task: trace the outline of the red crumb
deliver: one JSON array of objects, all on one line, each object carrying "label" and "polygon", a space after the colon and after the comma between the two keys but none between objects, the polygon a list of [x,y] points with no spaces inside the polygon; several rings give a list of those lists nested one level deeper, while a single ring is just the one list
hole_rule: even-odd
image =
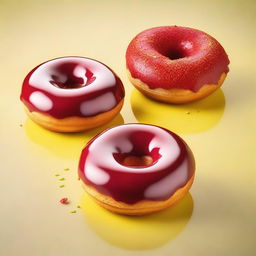
[{"label": "red crumb", "polygon": [[59,202],[63,204],[68,204],[69,203],[68,198],[62,198]]}]

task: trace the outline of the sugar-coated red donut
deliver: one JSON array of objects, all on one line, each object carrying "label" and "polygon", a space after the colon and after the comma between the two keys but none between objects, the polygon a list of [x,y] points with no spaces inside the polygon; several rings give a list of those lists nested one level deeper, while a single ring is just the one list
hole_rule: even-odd
[{"label": "sugar-coated red donut", "polygon": [[61,132],[75,132],[90,129],[101,125],[111,120],[118,114],[122,107],[124,96],[124,88],[122,83],[118,76],[109,68],[105,65],[95,60],[83,57],[61,57],[45,62],[36,67],[28,74],[24,80],[20,97],[25,106],[26,111],[33,121],[48,129]]},{"label": "sugar-coated red donut", "polygon": [[225,51],[218,41],[211,36],[202,31],[190,28],[177,26],[163,26],[145,30],[136,36],[130,43],[127,49],[126,56],[126,63],[129,77],[131,81],[141,92],[154,99],[166,102],[175,103],[184,103],[200,99],[207,96],[221,86],[229,70],[228,68],[229,60]]},{"label": "sugar-coated red donut", "polygon": [[114,212],[130,215],[139,215],[146,214],[162,210],[174,204],[184,197],[190,188],[193,182],[195,169],[195,163],[193,155],[186,143],[177,135],[167,129],[152,125],[142,124],[125,124],[108,129],[95,137],[86,145],[81,154],[79,165],[79,176],[82,180],[86,191],[102,206]]}]

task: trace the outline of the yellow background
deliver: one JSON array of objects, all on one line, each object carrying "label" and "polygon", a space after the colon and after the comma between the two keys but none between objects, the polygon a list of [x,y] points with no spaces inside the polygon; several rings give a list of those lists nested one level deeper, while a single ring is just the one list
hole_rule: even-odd
[{"label": "yellow background", "polygon": [[[0,127],[1,141],[0,154],[1,158],[0,215],[0,256],[7,256],[49,256],[90,255],[95,256],[108,255],[115,256],[170,255],[247,256],[256,255],[255,243],[256,229],[256,206],[255,197],[256,173],[255,150],[256,86],[255,82],[256,8],[256,1],[170,1],[166,0],[152,1],[88,1],[84,0],[6,1],[0,0],[0,39],[1,123]],[[178,205],[161,213],[144,217],[127,217],[115,215],[104,210],[98,206],[85,195],[77,179],[77,165],[81,149],[92,136],[107,126],[137,121],[162,125],[180,134],[187,142],[194,152],[197,164],[196,179],[189,195]],[[206,99],[196,103],[179,106],[170,106],[150,101],[133,89],[125,74],[125,50],[130,40],[140,31],[154,26],[175,24],[197,28],[206,31],[220,41],[230,56],[230,72],[221,90]],[[126,88],[125,104],[119,116],[105,127],[89,132],[68,135],[49,132],[31,122],[25,115],[19,97],[22,82],[25,76],[33,67],[46,60],[67,55],[85,56],[97,59],[107,64],[119,74]],[[68,197],[72,202],[68,205],[62,205],[58,202],[61,197]],[[58,181],[60,177],[65,177],[65,181]],[[65,184],[65,188],[59,188],[60,184]],[[76,214],[68,212],[77,209]],[[78,203],[82,208],[75,208]]]}]

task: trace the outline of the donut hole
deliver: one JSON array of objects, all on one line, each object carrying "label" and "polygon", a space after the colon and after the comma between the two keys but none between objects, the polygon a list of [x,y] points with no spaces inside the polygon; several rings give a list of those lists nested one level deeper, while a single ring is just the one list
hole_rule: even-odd
[{"label": "donut hole", "polygon": [[87,86],[93,82],[96,78],[95,78],[93,73],[87,68],[77,63],[64,63],[54,68],[51,77],[50,83],[55,86],[62,89],[74,89],[81,88]]},{"label": "donut hole", "polygon": [[122,155],[114,154],[114,157],[118,163],[119,162],[122,165],[130,167],[134,167],[141,168],[149,166],[151,166],[153,163],[154,162],[152,157],[149,155],[140,156],[130,155]]},{"label": "donut hole", "polygon": [[195,45],[191,42],[187,40],[183,40],[181,41],[175,42],[170,45],[166,42],[161,45],[161,47],[158,46],[159,52],[161,54],[169,59],[173,60],[180,59],[191,56],[193,53],[195,49]]},{"label": "donut hole", "polygon": [[163,54],[168,58],[172,60],[180,59],[186,57],[186,56],[185,52],[181,49],[173,49],[169,50],[167,53]]},{"label": "donut hole", "polygon": [[122,149],[117,147],[118,153],[113,153],[113,156],[116,161],[120,164],[127,167],[139,168],[143,168],[151,166],[155,164],[161,157],[161,156],[159,152],[160,148],[156,147],[151,150],[149,150],[150,143],[154,137],[154,135],[150,133],[140,132],[136,132],[130,136],[129,140],[132,144],[133,145],[133,149],[128,153],[126,152],[122,152]]}]

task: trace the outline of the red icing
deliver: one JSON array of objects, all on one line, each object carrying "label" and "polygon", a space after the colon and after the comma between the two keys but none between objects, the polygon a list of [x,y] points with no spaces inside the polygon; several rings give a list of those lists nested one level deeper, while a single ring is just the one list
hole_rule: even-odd
[{"label": "red icing", "polygon": [[[124,97],[124,87],[119,77],[109,68],[103,64],[97,61],[99,63],[112,72],[115,78],[115,85],[106,87],[102,86],[102,88],[89,93],[84,91],[81,95],[55,95],[45,88],[39,88],[31,81],[31,77],[36,71],[39,78],[43,80],[45,79],[53,86],[63,89],[67,89],[71,91],[76,90],[79,88],[89,86],[94,86],[94,82],[97,78],[89,65],[85,65],[82,61],[89,58],[77,57],[64,57],[51,60],[41,64],[30,71],[24,80],[20,98],[30,111],[35,111],[50,115],[59,119],[76,116],[81,117],[85,117],[80,110],[81,103],[90,100],[107,93],[110,92],[114,95],[116,102],[116,106]],[[45,95],[50,98],[53,103],[53,108],[47,111],[42,111],[30,102],[29,97],[35,91],[41,92]],[[74,69],[79,66],[82,66],[86,71],[85,75],[87,79],[87,82],[83,77],[74,74]],[[43,65],[47,72],[47,77],[45,76],[45,72],[40,73],[37,69]],[[60,74],[68,77],[64,83],[59,80]],[[102,112],[95,113],[95,115],[100,113],[105,111],[100,111]],[[85,115],[88,116],[94,116],[92,115]]]},{"label": "red icing", "polygon": [[[195,170],[195,164],[193,155],[191,151],[184,141],[177,135],[170,131],[160,127],[143,124],[125,124],[127,125],[118,126],[125,132],[119,133],[115,127],[107,130],[98,135],[91,140],[82,151],[79,164],[79,176],[85,184],[89,185],[101,193],[111,197],[117,201],[121,201],[128,204],[133,204],[142,200],[166,200],[179,188],[184,186],[193,175]],[[146,127],[153,127],[158,128],[158,131],[166,131],[177,143],[180,151],[176,159],[163,168],[157,166],[156,171],[152,172],[140,168],[150,167],[156,165],[162,156],[159,152],[162,145],[160,144],[150,150],[150,143],[159,136],[156,132],[150,132],[144,129]],[[145,197],[145,190],[151,185],[163,179],[180,167],[184,161],[187,161],[186,174],[184,174],[185,182],[177,183],[170,193],[164,195],[151,198]],[[137,166],[137,172],[128,172],[122,164],[122,159],[127,156],[133,156],[140,157],[145,155],[150,156],[153,160],[151,164],[147,166]],[[92,168],[92,165],[103,172],[108,174],[110,178],[105,184],[97,184],[91,180],[86,173],[87,168]],[[113,150],[108,148],[108,152],[99,152],[95,147],[95,143],[104,133],[108,133],[108,142],[103,144],[110,144]],[[132,143],[133,147],[129,152],[121,152],[121,144],[124,137]],[[120,164],[116,170],[113,166],[104,164],[103,159],[107,154],[111,161],[116,161]],[[170,144],[170,150],[163,153],[167,154],[167,158],[173,154]],[[109,131],[113,129],[116,133],[109,135]]]},{"label": "red icing", "polygon": [[221,74],[229,71],[228,67],[229,61],[228,57],[225,51],[218,41],[209,35],[201,31],[190,28],[174,26],[164,26],[149,29],[142,32],[135,37],[130,43],[127,49],[126,56],[126,61],[127,67],[131,73],[132,77],[137,78],[148,85],[152,89],[158,88],[169,89],[177,88],[182,89],[187,89],[196,92],[205,84],[216,84],[220,78]]}]

